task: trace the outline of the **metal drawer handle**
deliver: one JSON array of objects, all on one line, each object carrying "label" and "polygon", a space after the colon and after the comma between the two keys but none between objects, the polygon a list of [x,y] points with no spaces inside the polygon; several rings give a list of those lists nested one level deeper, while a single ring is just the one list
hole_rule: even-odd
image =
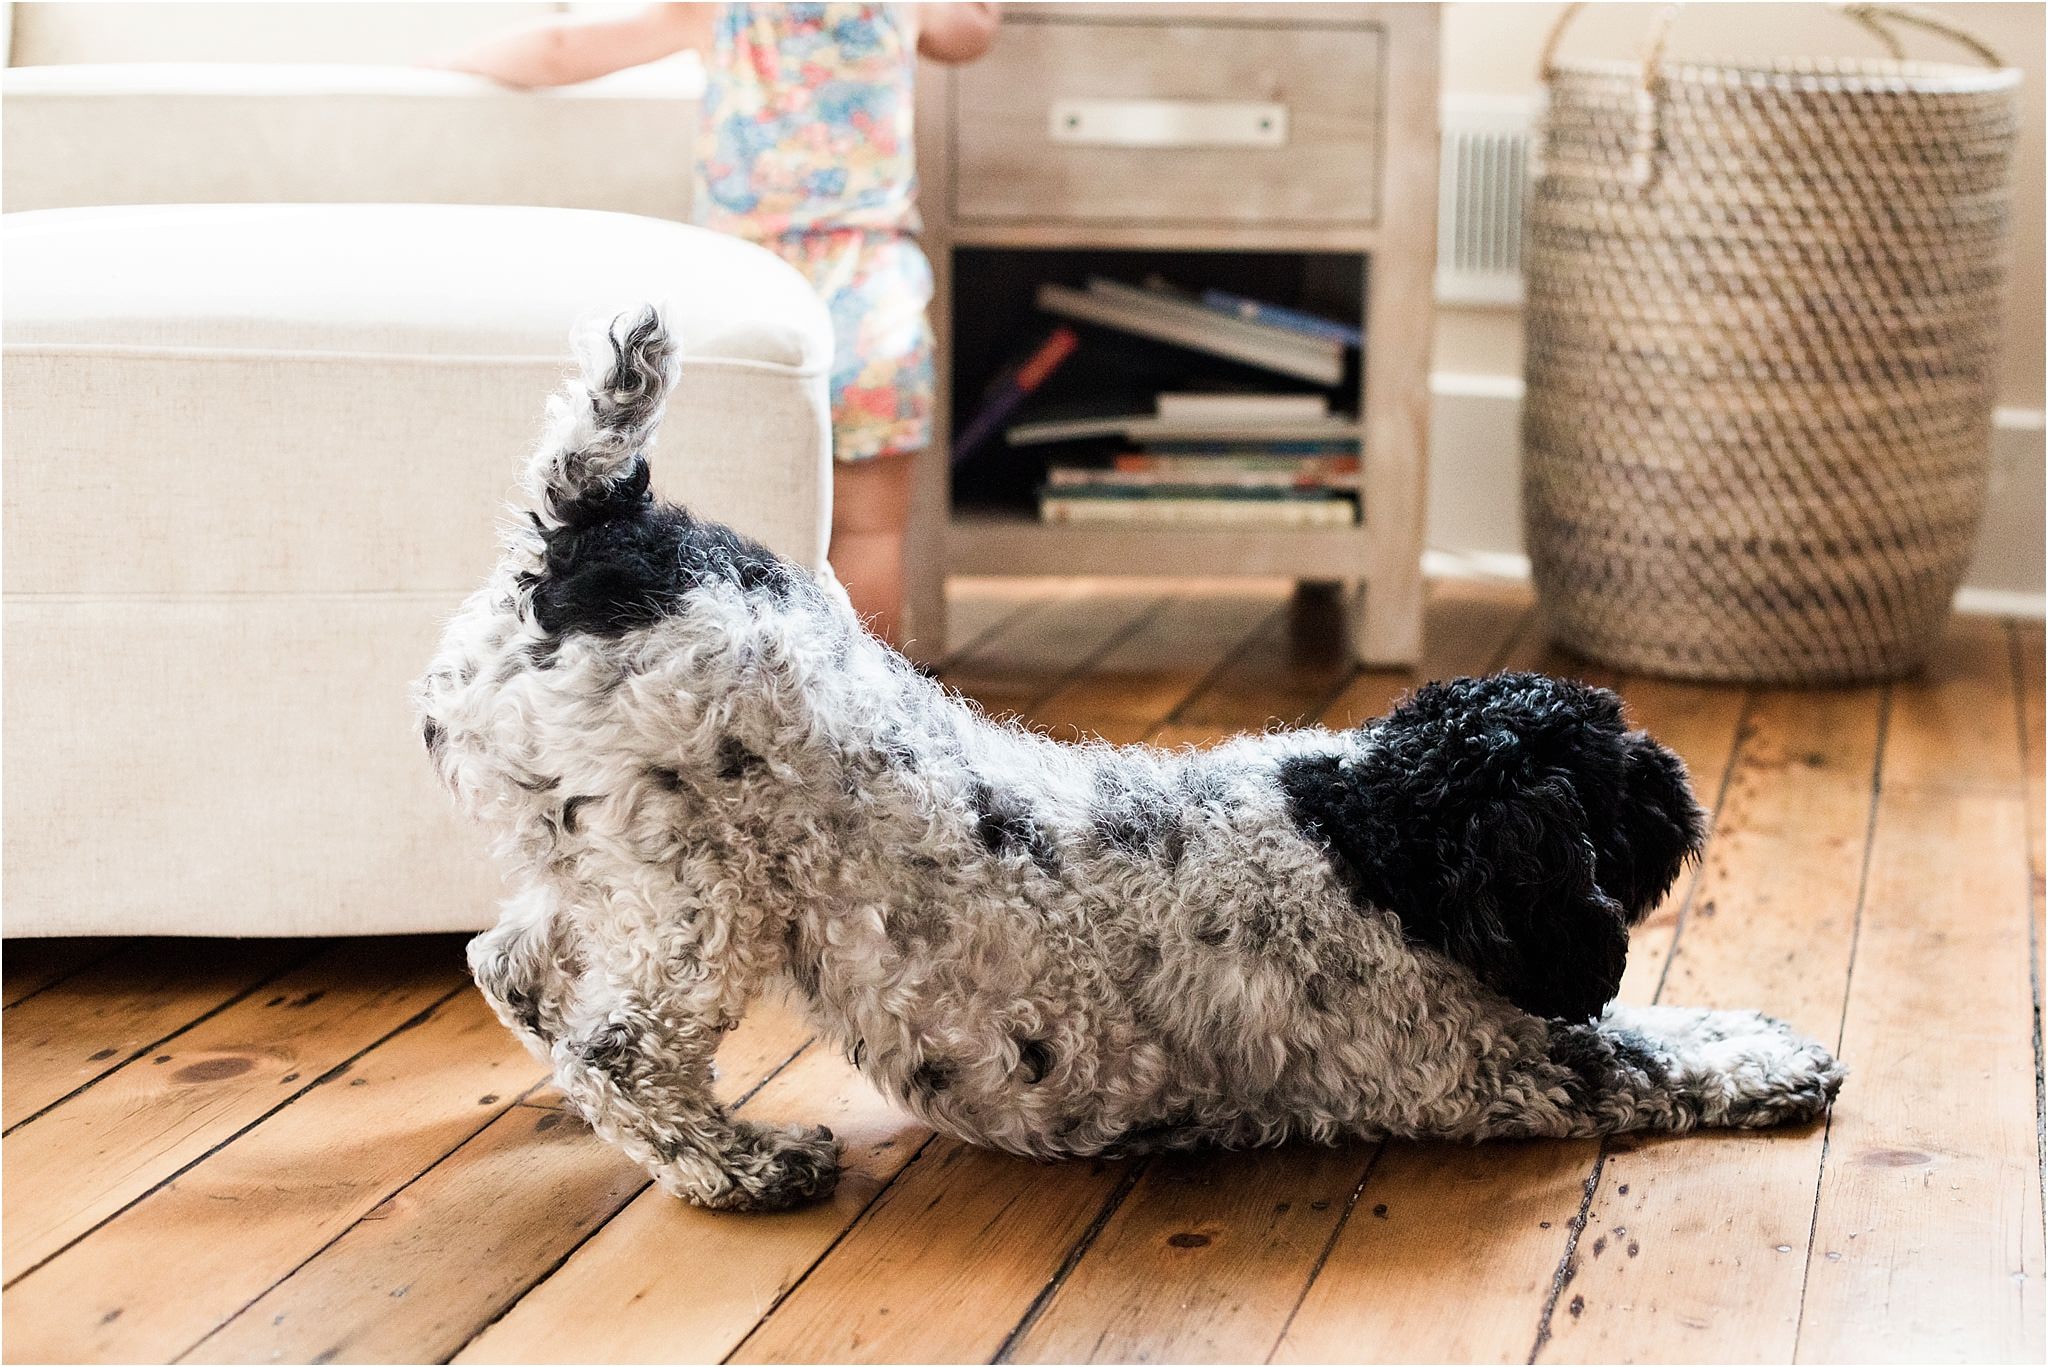
[{"label": "metal drawer handle", "polygon": [[1287,144],[1288,108],[1281,103],[1158,99],[1068,99],[1053,103],[1048,131],[1052,142],[1072,145],[1153,148],[1277,148]]}]

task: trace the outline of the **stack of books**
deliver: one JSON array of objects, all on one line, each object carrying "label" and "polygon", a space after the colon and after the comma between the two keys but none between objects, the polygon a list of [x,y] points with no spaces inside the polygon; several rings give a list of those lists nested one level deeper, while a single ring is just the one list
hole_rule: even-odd
[{"label": "stack of books", "polygon": [[[1326,319],[1214,290],[1195,296],[1153,278],[1139,286],[1093,277],[1082,290],[1048,282],[1037,293],[1038,307],[1061,321],[1001,372],[953,445],[956,463],[992,447],[999,432],[1011,448],[1045,447],[1045,480],[1038,490],[1038,512],[1044,522],[1094,522],[1340,526],[1357,522],[1360,496],[1359,428],[1355,419],[1332,408],[1330,392],[1345,381],[1349,354],[1363,341],[1356,330]],[[1208,390],[1174,389],[1135,396],[1109,379],[1093,394],[1087,384],[1062,386],[1082,399],[1057,411],[1020,411],[1061,369],[1085,371],[1093,348],[1098,370],[1118,370],[1114,349],[1088,328],[1228,361],[1231,378]],[[1287,377],[1287,387],[1259,387],[1243,368]]]},{"label": "stack of books", "polygon": [[1053,456],[1039,500],[1040,517],[1048,522],[1103,521],[1314,526],[1347,525],[1357,519],[1360,462],[1355,435],[1341,419],[1333,419],[1323,395],[1159,394],[1155,415],[1133,433],[1127,423],[1122,435],[1154,434],[1108,456]]},{"label": "stack of books", "polygon": [[1105,521],[1306,526],[1351,525],[1358,517],[1359,462],[1354,445],[1343,449],[1303,442],[1297,455],[1269,445],[1215,445],[1167,443],[1114,456],[1106,466],[1053,463],[1039,498],[1040,517],[1047,522]]}]

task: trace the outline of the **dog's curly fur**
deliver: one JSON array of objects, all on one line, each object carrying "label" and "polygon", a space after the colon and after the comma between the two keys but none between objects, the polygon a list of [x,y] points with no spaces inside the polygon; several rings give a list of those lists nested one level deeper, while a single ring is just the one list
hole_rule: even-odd
[{"label": "dog's curly fur", "polygon": [[785,981],[876,1086],[946,1133],[1036,1158],[1385,1135],[1471,1139],[1778,1125],[1821,1115],[1843,1077],[1827,1051],[1757,1013],[1612,1006],[1633,925],[1699,850],[1703,822],[1677,758],[1625,722],[1612,693],[1527,673],[1433,684],[1367,727],[1247,736],[1205,752],[1069,745],[982,716],[863,630],[838,584],[649,495],[646,453],[676,361],[658,315],[651,310],[615,324],[608,349],[561,401],[528,476],[537,508],[514,533],[495,575],[456,615],[417,695],[428,753],[462,808],[489,826],[519,891],[468,956],[479,986],[593,1125],[677,1194],[715,1208],[779,1208],[830,1189],[837,1153],[828,1131],[768,1128],[729,1118],[709,1091],[714,1048],[755,995]]}]

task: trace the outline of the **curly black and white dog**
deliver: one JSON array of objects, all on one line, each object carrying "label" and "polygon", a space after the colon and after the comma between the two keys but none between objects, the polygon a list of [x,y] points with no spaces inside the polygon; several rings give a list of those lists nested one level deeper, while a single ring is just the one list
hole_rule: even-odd
[{"label": "curly black and white dog", "polygon": [[944,1133],[1036,1158],[1390,1135],[1470,1139],[1777,1125],[1820,1116],[1844,1075],[1826,1050],[1756,1012],[1613,1006],[1632,925],[1658,901],[1702,840],[1702,819],[1677,758],[1625,722],[1613,694],[1528,673],[1431,685],[1366,727],[1247,736],[1205,752],[1065,744],[986,718],[864,631],[838,584],[650,495],[645,451],[672,378],[673,346],[651,309],[615,325],[608,349],[556,405],[528,478],[537,501],[489,582],[460,609],[417,693],[427,751],[462,808],[488,825],[519,892],[468,954],[478,985],[596,1129],[675,1193],[714,1208],[778,1208],[830,1189],[838,1155],[829,1131],[764,1127],[729,1117],[710,1092],[713,1050],[756,995],[784,981],[876,1086]]}]

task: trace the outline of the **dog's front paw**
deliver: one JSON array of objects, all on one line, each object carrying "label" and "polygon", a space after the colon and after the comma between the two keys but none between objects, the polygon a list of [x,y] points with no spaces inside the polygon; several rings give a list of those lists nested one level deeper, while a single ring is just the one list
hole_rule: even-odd
[{"label": "dog's front paw", "polygon": [[738,1184],[745,1198],[735,1208],[763,1210],[784,1209],[826,1196],[835,1188],[839,1177],[841,1147],[829,1129],[822,1127],[751,1127],[756,1157]]},{"label": "dog's front paw", "polygon": [[1808,1123],[1824,1116],[1846,1077],[1846,1070],[1825,1047],[1805,1037],[1784,1022],[1757,1012],[1714,1014],[1740,1026],[1726,1029],[1721,1038],[1699,1044],[1694,1060],[1699,1068],[1695,1079],[1708,1123],[1727,1127],[1757,1129]]},{"label": "dog's front paw", "polygon": [[736,1127],[736,1145],[722,1156],[717,1173],[710,1182],[682,1183],[679,1193],[695,1203],[712,1209],[758,1211],[781,1210],[829,1195],[839,1178],[840,1146],[829,1129],[821,1127],[769,1127],[742,1123]]}]

